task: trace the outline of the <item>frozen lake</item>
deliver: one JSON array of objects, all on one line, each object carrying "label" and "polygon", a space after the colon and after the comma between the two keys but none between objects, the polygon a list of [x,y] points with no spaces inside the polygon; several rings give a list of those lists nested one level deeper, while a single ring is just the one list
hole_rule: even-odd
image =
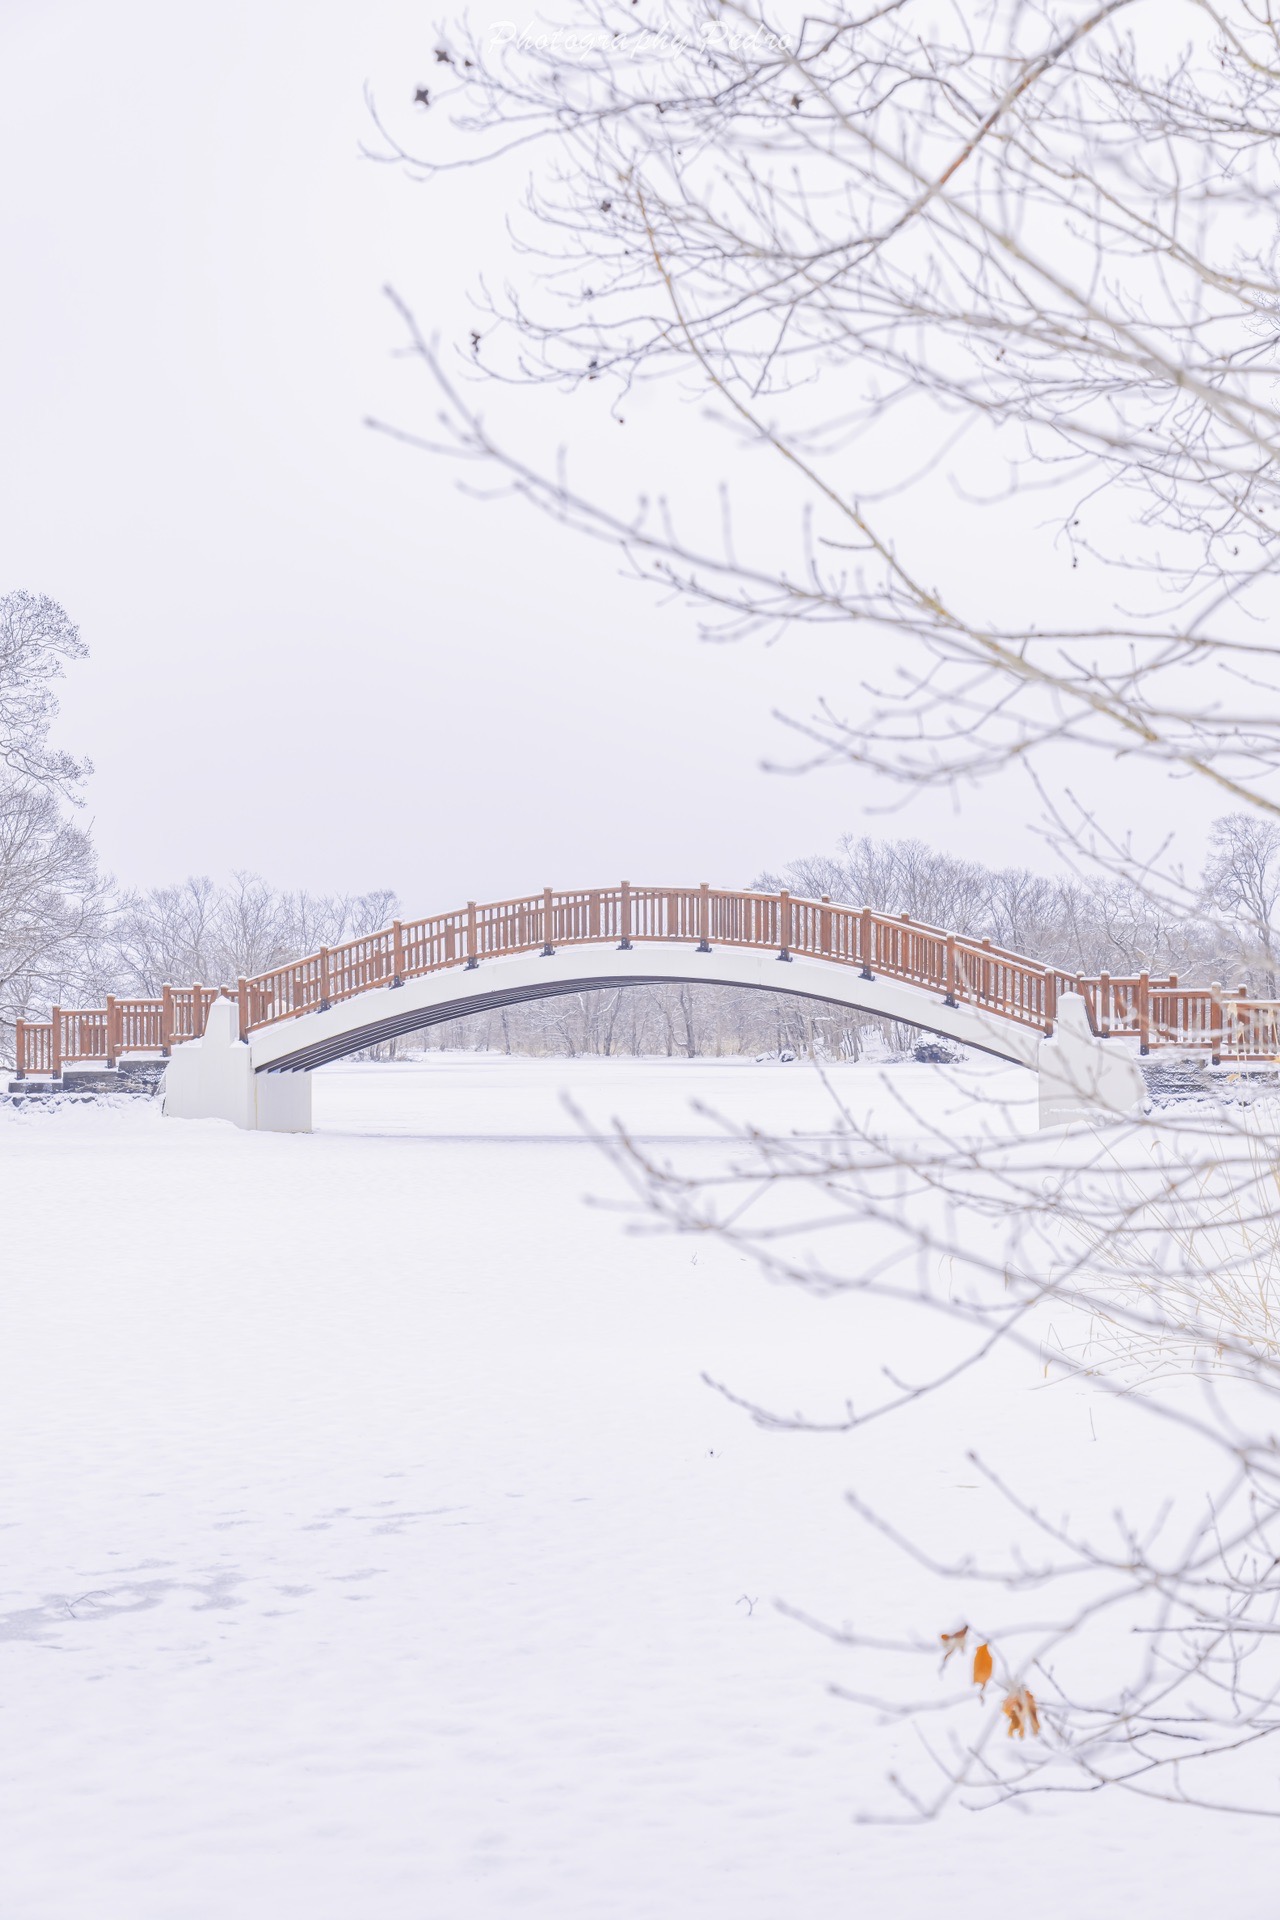
[{"label": "frozen lake", "polygon": [[911,1062],[888,1071],[839,1063],[817,1070],[806,1062],[727,1060],[516,1060],[494,1055],[445,1055],[420,1064],[395,1064],[377,1072],[345,1062],[316,1075],[315,1122],[318,1129],[474,1139],[581,1141],[583,1136],[607,1134],[617,1119],[645,1140],[682,1142],[723,1137],[722,1121],[734,1126],[759,1126],[780,1134],[827,1136],[840,1126],[839,1105],[847,1101],[862,1121],[910,1133],[916,1101],[927,1103],[932,1118],[971,1113],[973,1087],[997,1094],[1029,1127],[1035,1124],[1036,1085],[1032,1076],[1000,1062],[975,1059],[947,1074]]},{"label": "frozen lake", "polygon": [[[829,1098],[804,1066],[440,1058],[423,1067],[341,1067],[319,1075],[315,1136],[244,1135],[220,1123],[165,1123],[153,1106],[0,1113],[2,1243],[0,1639],[5,1825],[0,1881],[3,1920],[486,1920],[520,1912],[577,1920],[984,1918],[1007,1907],[1061,1920],[1128,1911],[1176,1920],[1222,1907],[1247,1920],[1275,1911],[1263,1827],[1111,1798],[1049,1800],[1031,1815],[955,1813],[927,1830],[856,1825],[905,1735],[876,1736],[828,1687],[842,1678],[842,1650],[776,1611],[777,1598],[830,1618],[911,1618],[915,1597],[900,1559],[855,1534],[840,1498],[865,1464],[853,1442],[760,1431],[702,1383],[704,1372],[788,1407],[840,1394],[876,1336],[865,1305],[769,1287],[746,1261],[711,1243],[626,1233],[619,1179],[562,1108],[566,1089],[597,1129],[619,1113],[642,1135],[706,1160],[691,1098],[787,1132],[829,1131]],[[916,1433],[890,1465],[906,1501],[948,1517],[974,1498],[960,1455],[977,1427],[1101,1486],[1106,1469],[1079,1407],[1020,1379],[954,1413],[956,1432]],[[917,1066],[835,1075],[849,1108],[910,1133],[920,1108],[964,1124],[964,1081]],[[966,1069],[1025,1103],[1035,1089],[1012,1069]]]}]

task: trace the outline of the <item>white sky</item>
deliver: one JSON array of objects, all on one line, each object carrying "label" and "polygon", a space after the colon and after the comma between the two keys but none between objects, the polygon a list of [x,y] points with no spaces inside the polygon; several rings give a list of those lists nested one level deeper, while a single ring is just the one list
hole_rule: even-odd
[{"label": "white sky", "polygon": [[65,604],[93,651],[64,690],[62,740],[97,763],[89,804],[104,863],[131,884],[247,866],[279,882],[327,889],[395,885],[409,910],[618,878],[744,884],[758,868],[831,845],[842,830],[913,831],[991,859],[1038,859],[1021,788],[954,807],[936,796],[889,820],[868,818],[868,806],[891,799],[851,772],[779,778],[759,763],[794,751],[769,711],[809,712],[822,692],[839,700],[850,654],[796,641],[767,652],[699,646],[690,610],[660,605],[620,575],[618,561],[512,503],[483,504],[459,495],[453,471],[367,431],[366,413],[422,418],[420,377],[392,356],[401,334],[379,291],[390,280],[447,336],[465,332],[464,291],[481,265],[506,271],[505,178],[479,174],[442,193],[360,159],[366,79],[393,105],[432,77],[433,10],[392,0],[229,0],[199,10],[160,0],[5,0],[0,20],[0,237],[7,286],[0,313],[0,584],[48,592]]}]

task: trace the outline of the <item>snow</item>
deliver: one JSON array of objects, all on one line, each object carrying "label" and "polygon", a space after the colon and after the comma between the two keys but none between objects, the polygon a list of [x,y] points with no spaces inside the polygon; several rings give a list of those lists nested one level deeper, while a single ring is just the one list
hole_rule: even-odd
[{"label": "snow", "polygon": [[[1253,1824],[1106,1796],[1040,1802],[1033,1814],[959,1812],[926,1829],[857,1824],[912,1743],[830,1693],[847,1675],[844,1651],[776,1609],[777,1598],[827,1619],[913,1620],[920,1602],[902,1558],[855,1527],[841,1494],[868,1469],[864,1443],[762,1431],[703,1383],[703,1372],[782,1406],[826,1406],[874,1356],[878,1331],[866,1301],[819,1299],[772,1285],[722,1246],[625,1231],[619,1177],[563,1110],[567,1090],[598,1132],[614,1112],[694,1165],[723,1155],[691,1099],[791,1132],[829,1131],[830,1099],[804,1064],[516,1061],[441,1056],[417,1067],[344,1066],[319,1075],[314,1136],[243,1134],[220,1122],[164,1122],[154,1104],[0,1111],[3,1262],[0,1724],[5,1814],[0,1903],[5,1920],[478,1919],[528,1912],[572,1920],[890,1916],[1154,1912],[1169,1920],[1227,1907],[1246,1920],[1275,1910],[1263,1832]],[[991,1523],[962,1458],[976,1437],[1058,1474],[1073,1499],[1110,1486],[1123,1414],[1100,1406],[1093,1452],[1084,1405],[1009,1374],[908,1437],[871,1441],[883,1485],[949,1540]],[[911,1129],[902,1103],[955,1116],[980,1082],[1031,1106],[1035,1086],[1015,1070],[978,1062],[963,1069],[842,1067],[832,1077],[853,1110]]]}]

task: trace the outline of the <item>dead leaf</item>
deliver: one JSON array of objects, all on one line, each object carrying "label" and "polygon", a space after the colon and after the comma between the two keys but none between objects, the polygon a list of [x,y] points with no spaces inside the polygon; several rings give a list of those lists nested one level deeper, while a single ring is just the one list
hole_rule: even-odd
[{"label": "dead leaf", "polygon": [[941,1634],[940,1639],[944,1650],[942,1664],[945,1668],[946,1663],[955,1652],[964,1650],[970,1629],[965,1625],[954,1632]]},{"label": "dead leaf", "polygon": [[1015,1735],[1024,1740],[1029,1731],[1033,1736],[1040,1734],[1040,1722],[1036,1702],[1029,1688],[1024,1687],[1009,1694],[1002,1703],[1002,1710],[1008,1722],[1007,1736],[1011,1738]]},{"label": "dead leaf", "polygon": [[993,1669],[993,1659],[988,1643],[982,1642],[975,1651],[973,1662],[973,1683],[984,1690],[992,1675]]}]

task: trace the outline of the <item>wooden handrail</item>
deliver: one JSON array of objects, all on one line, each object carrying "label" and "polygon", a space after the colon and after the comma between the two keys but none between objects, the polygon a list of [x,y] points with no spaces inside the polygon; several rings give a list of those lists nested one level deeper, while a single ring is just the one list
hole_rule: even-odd
[{"label": "wooden handrail", "polygon": [[1221,986],[1187,987],[1176,980],[1073,975],[978,939],[952,934],[901,915],[778,894],[696,887],[642,887],[626,882],[611,888],[537,893],[403,922],[237,982],[235,989],[165,987],[159,999],[109,997],[105,1009],[53,1010],[49,1020],[18,1022],[16,1072],[57,1078],[68,1062],[113,1061],[129,1053],[164,1053],[203,1034],[209,1008],[222,992],[236,1000],[244,1036],[369,992],[452,967],[480,968],[491,958],[608,941],[625,950],[650,942],[686,944],[703,954],[723,945],[819,959],[860,972],[861,978],[892,978],[1034,1031],[1052,1032],[1062,991],[1083,993],[1095,1032],[1131,1038],[1143,1049],[1176,1048],[1241,1059],[1273,1059],[1280,1051],[1280,1004],[1224,995]]}]

